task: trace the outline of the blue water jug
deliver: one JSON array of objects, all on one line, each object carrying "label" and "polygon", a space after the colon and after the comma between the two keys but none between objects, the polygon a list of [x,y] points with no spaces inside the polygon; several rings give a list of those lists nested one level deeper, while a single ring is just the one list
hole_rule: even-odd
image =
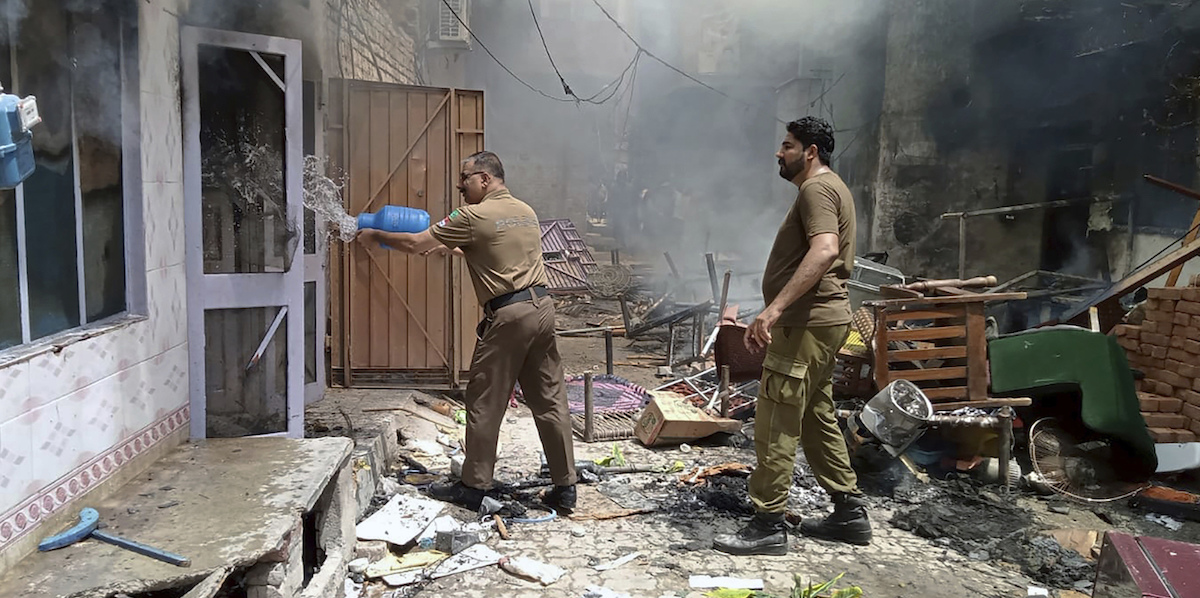
[{"label": "blue water jug", "polygon": [[364,213],[359,215],[357,219],[358,229],[376,229],[396,233],[418,233],[427,230],[430,225],[430,215],[427,211],[409,207],[388,205],[375,213]]},{"label": "blue water jug", "polygon": [[[0,94],[0,189],[11,189],[17,187],[34,172],[35,166],[32,144],[32,134],[28,129],[41,120],[37,117],[36,104],[32,99],[23,101],[19,97],[9,94]],[[27,111],[23,121],[22,110]]]}]

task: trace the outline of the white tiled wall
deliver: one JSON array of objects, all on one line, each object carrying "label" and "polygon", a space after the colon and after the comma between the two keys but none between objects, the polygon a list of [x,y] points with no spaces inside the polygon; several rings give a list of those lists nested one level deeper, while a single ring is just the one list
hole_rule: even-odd
[{"label": "white tiled wall", "polygon": [[179,31],[176,0],[138,0],[142,163],[148,318],[22,362],[0,368],[0,550],[31,531],[47,511],[57,511],[133,457],[186,423],[188,362],[183,229],[182,140],[178,77]]}]

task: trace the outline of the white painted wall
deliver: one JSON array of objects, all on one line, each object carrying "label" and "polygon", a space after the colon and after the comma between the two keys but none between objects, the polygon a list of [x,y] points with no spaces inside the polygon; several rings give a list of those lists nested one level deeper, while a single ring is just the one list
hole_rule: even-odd
[{"label": "white painted wall", "polygon": [[71,342],[61,349],[21,347],[0,354],[0,552],[31,533],[48,514],[79,507],[72,502],[118,471],[133,458],[167,439],[172,432],[188,425],[188,374],[183,233],[182,134],[178,77],[179,33],[177,0],[138,0],[142,194],[148,315],[95,330],[93,338]]}]

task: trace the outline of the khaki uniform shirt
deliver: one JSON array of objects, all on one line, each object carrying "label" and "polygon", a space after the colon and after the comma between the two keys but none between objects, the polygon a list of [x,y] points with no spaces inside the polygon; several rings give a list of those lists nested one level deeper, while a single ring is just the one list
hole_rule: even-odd
[{"label": "khaki uniform shirt", "polygon": [[781,326],[808,327],[845,325],[851,321],[850,306],[846,284],[853,267],[855,251],[856,220],[854,203],[849,189],[836,173],[826,172],[809,179],[801,185],[798,197],[780,227],[772,248],[763,277],[763,296],[768,305],[776,298],[795,273],[810,247],[809,240],[817,234],[834,233],[839,236],[839,254],[828,272],[824,274],[816,285],[784,310],[777,324]]},{"label": "khaki uniform shirt", "polygon": [[501,295],[548,283],[542,259],[541,232],[537,215],[531,207],[516,198],[507,190],[497,190],[485,196],[479,204],[460,207],[429,229],[434,238],[451,249],[460,248],[463,252],[478,299],[481,304]]}]

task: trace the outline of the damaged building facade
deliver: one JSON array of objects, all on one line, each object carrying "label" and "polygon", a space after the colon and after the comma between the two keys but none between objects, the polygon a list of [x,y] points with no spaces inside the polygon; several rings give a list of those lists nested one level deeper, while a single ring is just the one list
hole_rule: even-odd
[{"label": "damaged building facade", "polygon": [[[859,186],[871,207],[869,227],[859,229],[861,246],[890,255],[889,263],[914,276],[957,277],[961,258],[969,275],[995,274],[1002,282],[1039,269],[1101,281],[1120,279],[1181,238],[1196,213],[1196,201],[1147,183],[1142,175],[1156,176],[1192,188],[1197,181],[1194,73],[1197,59],[1195,7],[1185,2],[1100,3],[1061,1],[1023,2],[894,2],[885,21],[884,46],[871,63],[882,65],[877,122],[866,145],[878,148],[835,165]],[[972,217],[970,211],[1056,202],[1055,206]],[[961,227],[959,219],[942,214],[967,212]]]},{"label": "damaged building facade", "polygon": [[[0,59],[0,81],[8,93],[37,96],[44,123],[34,130],[35,174],[20,188],[0,194],[0,565],[6,568],[31,552],[47,530],[62,528],[78,516],[83,496],[94,502],[123,485],[188,438],[256,434],[303,435],[303,404],[320,397],[324,387],[325,233],[311,213],[304,217],[299,197],[304,156],[325,153],[325,103],[330,81],[345,77],[398,84],[418,84],[419,2],[289,0],[237,3],[176,0],[68,2],[4,2],[5,36]],[[261,165],[213,174],[221,132],[240,128],[254,131],[253,139],[278,155]],[[256,172],[255,168],[276,168],[262,182],[268,193],[228,188],[235,176]]]}]

